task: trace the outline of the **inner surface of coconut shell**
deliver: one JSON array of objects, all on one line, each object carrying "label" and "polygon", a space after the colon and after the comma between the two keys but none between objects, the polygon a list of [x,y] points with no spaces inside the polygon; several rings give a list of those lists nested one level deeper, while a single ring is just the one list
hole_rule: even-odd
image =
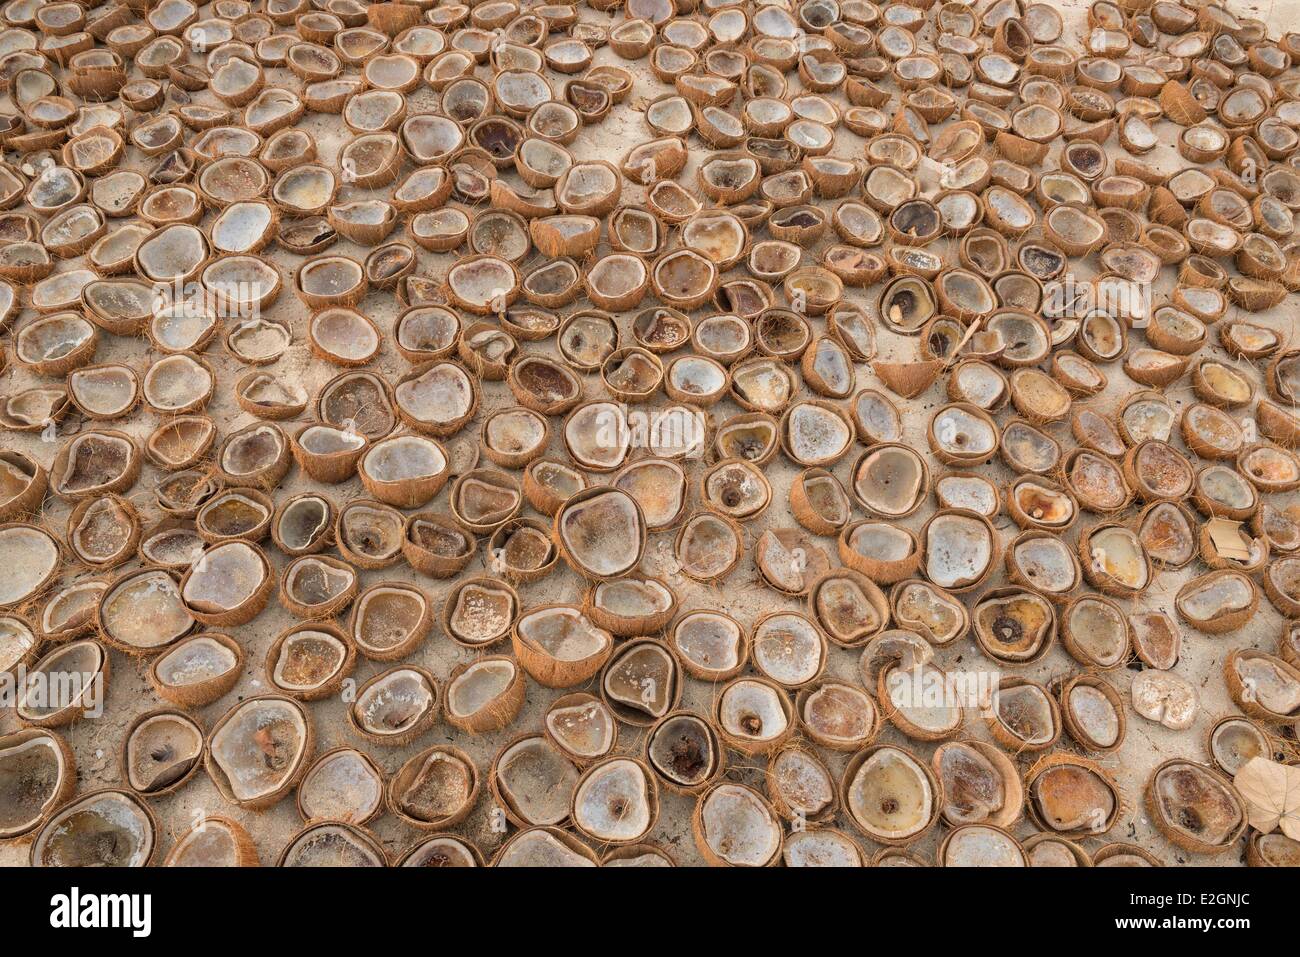
[{"label": "inner surface of coconut shell", "polygon": [[[1264,833],[1250,788],[1233,784],[1253,759],[1295,765],[1300,692],[1300,351],[1295,334],[1300,272],[1300,41],[1291,0],[1266,10],[1192,0],[1091,3],[585,0],[572,4],[191,0],[97,4],[15,0],[0,30],[0,334],[0,677],[18,679],[0,727],[0,865],[169,864],[964,864],[1275,863],[1300,859],[1279,829]],[[62,674],[80,682],[58,701],[41,692]]]}]

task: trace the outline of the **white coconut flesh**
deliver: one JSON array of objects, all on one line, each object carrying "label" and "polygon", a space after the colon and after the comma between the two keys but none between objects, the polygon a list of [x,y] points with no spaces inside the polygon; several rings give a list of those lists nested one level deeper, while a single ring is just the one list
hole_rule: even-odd
[{"label": "white coconut flesh", "polygon": [[365,438],[359,434],[342,431],[328,426],[316,425],[305,430],[299,438],[299,443],[306,451],[318,455],[330,455],[357,451],[365,445]]},{"label": "white coconut flesh", "polygon": [[1069,548],[1061,539],[1053,537],[1033,537],[1017,543],[1013,549],[1013,557],[1019,569],[1035,586],[1052,593],[1066,592],[1076,584],[1078,576],[1076,562]]},{"label": "white coconut flesh", "polygon": [[303,759],[307,738],[307,728],[301,711],[287,702],[272,700],[253,700],[240,705],[211,737],[210,748],[212,760],[223,775],[232,794],[237,800],[250,801],[275,793],[292,777]]},{"label": "white coconut flesh", "polygon": [[848,541],[853,550],[862,556],[884,562],[895,562],[906,558],[913,552],[915,547],[912,539],[903,529],[881,522],[868,521],[857,525],[849,535]]},{"label": "white coconut flesh", "polygon": [[515,599],[510,593],[502,589],[469,584],[459,590],[450,620],[451,628],[456,637],[468,643],[484,644],[494,641],[507,633],[515,614]]},{"label": "white coconut flesh", "polygon": [[1216,764],[1228,774],[1233,776],[1252,759],[1259,756],[1268,757],[1272,751],[1272,745],[1257,727],[1244,719],[1230,718],[1217,724],[1211,735],[1211,750]]},{"label": "white coconut flesh", "polygon": [[706,479],[704,491],[709,500],[724,509],[730,515],[739,518],[755,514],[770,501],[771,490],[757,469],[748,463],[738,462],[720,467],[710,473]]},{"label": "white coconut flesh", "polygon": [[1256,594],[1251,588],[1248,580],[1239,575],[1229,574],[1203,577],[1180,592],[1176,599],[1179,612],[1193,623],[1210,623],[1222,616],[1249,608]]},{"label": "white coconut flesh", "polygon": [[810,579],[825,567],[825,560],[809,542],[807,537],[791,529],[768,529],[761,536],[755,548],[755,561],[764,577],[774,587],[787,593],[800,594],[808,590]]},{"label": "white coconut flesh", "polygon": [[[228,335],[227,342],[232,352],[246,361],[257,362],[271,362],[281,356],[291,343],[291,332],[279,323],[260,319],[243,321]],[[285,395],[290,395],[293,386],[281,383]]]},{"label": "white coconut flesh", "polygon": [[303,291],[310,295],[331,297],[344,295],[358,286],[364,278],[360,265],[350,260],[338,257],[308,263],[299,274],[299,282]]},{"label": "white coconut flesh", "polygon": [[1125,618],[1114,605],[1091,598],[1082,598],[1071,606],[1065,622],[1073,643],[1100,665],[1106,666],[1118,663],[1119,659],[1128,648],[1128,628]]},{"label": "white coconut flesh", "polygon": [[666,527],[681,515],[688,494],[685,477],[679,466],[669,463],[652,460],[631,465],[621,473],[615,483],[615,487],[630,494],[640,505],[648,527],[654,529]]},{"label": "white coconut flesh", "polygon": [[1054,715],[1045,692],[1035,685],[1023,684],[999,689],[996,700],[996,714],[999,721],[1013,734],[1029,746],[1041,746],[1051,741],[1056,731]]},{"label": "white coconut flesh", "polygon": [[735,531],[716,516],[706,514],[693,517],[683,529],[678,547],[678,557],[685,570],[695,577],[706,579],[723,573],[737,561],[742,546]]},{"label": "white coconut flesh", "polygon": [[68,376],[69,387],[81,407],[96,414],[109,417],[125,412],[136,397],[136,380],[134,374],[124,367],[109,367],[75,372]]},{"label": "white coconut flesh", "polygon": [[516,489],[499,486],[470,476],[457,489],[456,506],[459,515],[469,522],[487,524],[503,519],[519,507],[521,496]]},{"label": "white coconut flesh", "polygon": [[273,379],[268,376],[258,375],[253,378],[243,389],[241,394],[249,401],[260,406],[292,406],[306,404],[306,394],[301,390]]},{"label": "white coconut flesh", "polygon": [[845,577],[825,579],[817,588],[814,601],[817,617],[830,632],[832,637],[844,642],[852,642],[872,634],[883,626],[884,622],[876,605],[857,580]]},{"label": "white coconut flesh", "polygon": [[998,506],[997,490],[989,482],[982,479],[969,479],[959,476],[945,476],[935,483],[935,492],[952,508],[967,508],[971,511],[990,516],[997,514]]},{"label": "white coconut flesh", "polygon": [[1276,662],[1261,656],[1238,656],[1234,661],[1234,667],[1243,686],[1253,690],[1254,701],[1273,714],[1289,716],[1300,711],[1300,682],[1291,674],[1283,670]]},{"label": "white coconut flesh", "polygon": [[996,448],[997,436],[996,429],[984,419],[965,409],[950,407],[940,412],[932,421],[932,428],[940,449],[956,457],[977,457],[989,454]]},{"label": "white coconut flesh", "polygon": [[227,207],[213,224],[211,235],[213,244],[219,249],[234,253],[248,252],[255,243],[265,234],[272,224],[273,214],[271,207],[263,202],[239,202]]},{"label": "white coconut flesh", "polygon": [[669,371],[669,381],[676,389],[696,395],[708,396],[716,393],[726,384],[725,372],[714,363],[705,361],[702,357],[692,357],[686,356],[682,360],[674,362]]},{"label": "white coconut flesh", "polygon": [[851,389],[855,378],[853,368],[848,356],[838,344],[829,339],[820,339],[813,345],[814,353],[812,365],[813,370],[834,394],[845,394]]},{"label": "white coconut flesh", "polygon": [[628,426],[626,416],[621,406],[607,402],[595,402],[581,407],[570,416],[565,425],[565,442],[580,465],[598,468],[616,468],[628,454],[631,440],[631,432]]},{"label": "white coconut flesh", "polygon": [[[40,617],[40,629],[47,635],[60,633],[90,621],[96,610],[103,595],[109,587],[108,583],[99,580],[73,584],[61,590],[45,604]],[[6,668],[4,653],[0,650],[0,669]],[[5,644],[0,640],[0,648]]]},{"label": "white coconut flesh", "polygon": [[1079,867],[1079,862],[1069,845],[1062,841],[1058,840],[1047,839],[1038,841],[1033,847],[1027,850],[1030,866],[1035,867]]},{"label": "white coconut flesh", "polygon": [[851,508],[838,481],[831,476],[816,476],[802,479],[803,494],[814,511],[824,520],[834,525],[840,525],[847,521]]},{"label": "white coconut flesh", "polygon": [[273,464],[283,451],[283,443],[279,433],[268,427],[260,427],[235,437],[224,449],[221,458],[221,466],[228,473],[235,476],[250,475]]},{"label": "white coconut flesh", "polygon": [[525,410],[518,410],[495,415],[487,424],[485,437],[489,448],[508,454],[518,454],[530,451],[538,447],[545,436],[545,422],[538,416]]},{"label": "white coconut flesh", "polygon": [[534,469],[532,474],[539,484],[562,499],[566,499],[585,488],[585,481],[581,474],[559,463],[549,462],[543,462]]},{"label": "white coconut flesh", "polygon": [[596,605],[604,611],[626,618],[639,618],[662,612],[673,606],[674,596],[663,584],[656,581],[648,580],[625,579],[618,581],[597,584],[594,598]]},{"label": "white coconut flesh", "polygon": [[1130,697],[1135,711],[1143,717],[1175,730],[1180,730],[1191,726],[1199,709],[1199,696],[1194,686],[1176,674],[1148,669],[1135,676],[1130,686]]},{"label": "white coconut flesh", "polygon": [[600,866],[604,867],[627,868],[656,868],[671,867],[672,865],[660,854],[647,852],[626,857],[622,857],[604,861]]},{"label": "white coconut flesh", "polygon": [[935,666],[927,663],[920,663],[914,668],[897,668],[890,671],[886,680],[887,690],[891,704],[909,722],[917,727],[933,733],[943,733],[960,725],[962,718],[961,708],[947,702],[949,695],[938,696],[921,693],[930,688],[943,688],[948,686],[948,676]]},{"label": "white coconut flesh", "polygon": [[290,549],[303,549],[318,539],[316,538],[329,526],[330,507],[325,500],[314,496],[297,500],[286,506],[279,519],[277,529],[280,540]]},{"label": "white coconut flesh", "polygon": [[941,753],[938,772],[944,797],[945,815],[952,823],[976,823],[988,819],[1004,807],[1006,796],[1002,775],[986,756],[970,745],[958,742],[945,747]]},{"label": "white coconut flesh", "polygon": [[227,867],[236,866],[238,859],[238,847],[234,836],[227,826],[218,821],[206,819],[203,827],[191,831],[180,840],[169,856],[168,864],[175,867]]},{"label": "white coconut flesh", "polygon": [[145,376],[143,387],[145,395],[151,405],[160,412],[176,411],[190,406],[211,392],[214,382],[212,372],[187,355],[181,354],[163,358],[150,367]]},{"label": "white coconut flesh", "polygon": [[953,637],[964,621],[963,607],[950,597],[941,594],[926,583],[906,584],[899,592],[895,602],[897,620],[900,625],[917,627],[930,636],[933,641],[941,644]]},{"label": "white coconut flesh", "polygon": [[884,516],[902,516],[911,511],[924,491],[925,476],[921,460],[910,449],[891,447],[869,453],[855,471],[854,483],[858,496],[871,509]]},{"label": "white coconut flesh", "polygon": [[1134,533],[1125,528],[1108,527],[1092,535],[1089,540],[1092,560],[1094,569],[1103,573],[1128,589],[1139,590],[1147,586],[1149,579],[1149,569],[1144,550]]},{"label": "white coconut flesh", "polygon": [[786,404],[792,392],[791,379],[787,370],[772,359],[747,364],[733,373],[733,389],[757,409],[768,411],[780,410]]}]

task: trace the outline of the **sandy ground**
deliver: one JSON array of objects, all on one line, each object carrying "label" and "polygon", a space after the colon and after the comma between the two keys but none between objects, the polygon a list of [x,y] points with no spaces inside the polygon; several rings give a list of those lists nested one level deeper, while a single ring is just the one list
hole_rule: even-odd
[{"label": "sandy ground", "polygon": [[[1265,601],[1253,622],[1235,634],[1213,638],[1184,630],[1183,654],[1175,670],[1199,689],[1202,706],[1194,727],[1176,734],[1129,711],[1127,739],[1121,749],[1101,762],[1116,775],[1128,799],[1125,814],[1110,834],[1083,842],[1092,850],[1113,840],[1137,842],[1171,865],[1188,858],[1154,831],[1140,800],[1152,768],[1172,756],[1208,760],[1207,733],[1217,717],[1235,711],[1224,686],[1220,664],[1232,648],[1253,647],[1274,651],[1283,621]],[[123,783],[118,752],[125,730],[136,715],[160,705],[144,678],[147,663],[115,653],[105,715],[65,730],[78,762],[80,792]],[[201,815],[217,813],[238,819],[255,837],[263,863],[272,862],[301,821],[291,798],[260,814],[228,806],[202,772],[176,793],[151,802],[161,824],[163,852]],[[703,588],[674,573],[670,533],[652,537],[643,569],[678,586],[681,607],[724,610],[746,625],[768,611],[801,606],[760,584],[749,556],[720,588]],[[561,694],[529,682],[525,710],[510,728],[471,738],[441,722],[407,748],[368,748],[387,775],[420,750],[436,743],[455,743],[475,758],[484,774],[501,746],[524,731],[538,729],[545,706]],[[585,130],[572,149],[576,156],[617,159],[632,145],[651,136],[638,110],[664,90],[641,62],[632,66],[638,77],[633,95],[601,125]],[[197,715],[208,728],[238,700],[268,691],[262,666],[269,643],[295,620],[273,602],[252,624],[231,630],[246,650],[246,673],[234,691]],[[265,315],[290,325],[295,344],[271,370],[313,393],[339,370],[310,356],[306,344],[307,311],[287,290]],[[689,830],[693,800],[661,791],[661,814],[649,838],[684,864],[701,863]],[[218,345],[204,354],[219,375],[220,391],[207,410],[226,434],[254,421],[233,403],[230,386],[246,370]],[[390,338],[369,368],[395,380],[408,366],[391,345],[391,329],[399,307],[390,293],[374,292],[360,306]],[[344,701],[331,699],[309,705],[317,736],[317,754],[341,745],[364,746],[346,727]],[[796,469],[782,458],[766,470],[777,492],[770,510],[746,528],[751,544],[765,528],[795,527],[785,495]],[[524,605],[581,601],[587,586],[563,566],[544,581],[519,588]],[[444,680],[453,667],[475,656],[436,631],[410,659]],[[491,828],[493,801],[486,789],[469,819],[456,830],[490,856],[506,837]],[[103,336],[96,361],[125,361],[142,370],[157,357],[146,341]],[[907,442],[924,451],[926,423],[943,400],[942,383],[906,406]],[[321,160],[333,163],[342,141],[338,116],[309,115],[299,124],[317,139]],[[1264,17],[1276,33],[1300,22],[1299,0],[1233,6],[1237,13]],[[394,859],[421,835],[387,814],[371,826]],[[1059,645],[1038,662],[1016,671],[1041,683],[1079,668]],[[1173,612],[1171,599],[1189,573],[1165,572],[1135,607]],[[363,586],[385,578],[418,581],[439,607],[451,584],[420,578],[405,566],[362,574]],[[970,638],[938,653],[938,661],[947,668],[986,667]],[[1115,363],[1106,369],[1111,387],[1090,404],[1104,413],[1135,388]],[[832,647],[827,675],[858,684],[858,652]],[[3,439],[49,466],[59,446],[26,433]],[[491,411],[514,404],[503,383],[485,383],[474,432]],[[155,513],[151,487],[160,474],[148,465],[131,494],[149,524]],[[709,713],[717,689],[688,679],[681,706]],[[1162,143],[1151,162],[1169,172],[1178,167],[1173,125],[1160,124]],[[762,788],[762,764],[732,755],[727,777]],[[114,426],[143,439],[157,424],[154,414],[140,408]],[[914,341],[880,332],[881,358],[911,359]],[[1292,336],[1296,304],[1290,301],[1269,314],[1253,317]],[[51,497],[42,520],[63,537],[69,506]],[[11,364],[0,379],[5,393],[35,384],[35,376]],[[1082,36],[1084,2],[1065,2],[1067,38]],[[419,273],[443,275],[454,257],[420,252]],[[617,750],[640,755],[644,733],[623,725]],[[841,128],[834,154],[859,157],[863,141]],[[277,499],[314,486],[295,467],[277,494]],[[25,845],[0,845],[0,865],[26,863]],[[913,849],[931,859],[945,829],[932,829]],[[909,742],[887,727],[876,741],[905,744],[928,759],[930,747]],[[1185,379],[1165,392],[1178,407],[1195,401]],[[271,254],[288,284],[299,258],[277,251]],[[874,312],[877,289],[851,289],[847,297]],[[361,659],[353,675],[358,685],[387,666]],[[362,495],[359,481],[328,489],[337,502]],[[1125,695],[1135,670],[1121,668],[1107,675]],[[1232,852],[1202,862],[1239,865],[1245,850],[1240,842]],[[994,482],[1005,483],[1011,473],[998,460],[983,469]],[[692,163],[678,180],[689,184],[705,147],[694,141]],[[411,96],[411,113],[431,105],[432,93],[424,89]],[[904,524],[916,531],[934,509],[929,502]],[[1172,270],[1166,269],[1156,288],[1158,304],[1173,286]],[[822,751],[833,773],[840,775],[848,756]],[[981,720],[968,719],[966,732],[977,739],[989,739]],[[847,488],[854,452],[833,470]],[[868,366],[857,366],[858,388],[876,384]],[[738,410],[729,401],[712,409],[717,422]],[[584,10],[583,18],[612,24],[622,18]],[[362,257],[364,251],[343,241],[333,251]],[[999,526],[1005,542],[1017,533],[1005,516]],[[273,71],[272,82],[298,83],[288,71]],[[14,716],[0,714],[0,732],[15,729]],[[604,48],[595,61],[625,64]],[[1035,829],[1022,819],[1014,833],[1025,838]],[[466,574],[483,573],[482,549]],[[1224,358],[1215,336],[1204,353]],[[639,200],[641,187],[627,186],[624,200]],[[370,195],[345,188],[339,201]],[[445,508],[445,491],[428,507]],[[271,559],[282,566],[285,557],[271,548]],[[597,381],[587,381],[587,395],[596,395]],[[79,428],[71,421],[62,430],[64,437]],[[956,248],[939,246],[955,262]],[[1053,429],[1069,443],[1066,426]],[[564,455],[554,438],[550,454]],[[837,825],[860,838],[842,818]],[[627,340],[629,315],[620,320]],[[834,555],[833,539],[821,542]],[[868,856],[877,849],[863,840]]]}]

